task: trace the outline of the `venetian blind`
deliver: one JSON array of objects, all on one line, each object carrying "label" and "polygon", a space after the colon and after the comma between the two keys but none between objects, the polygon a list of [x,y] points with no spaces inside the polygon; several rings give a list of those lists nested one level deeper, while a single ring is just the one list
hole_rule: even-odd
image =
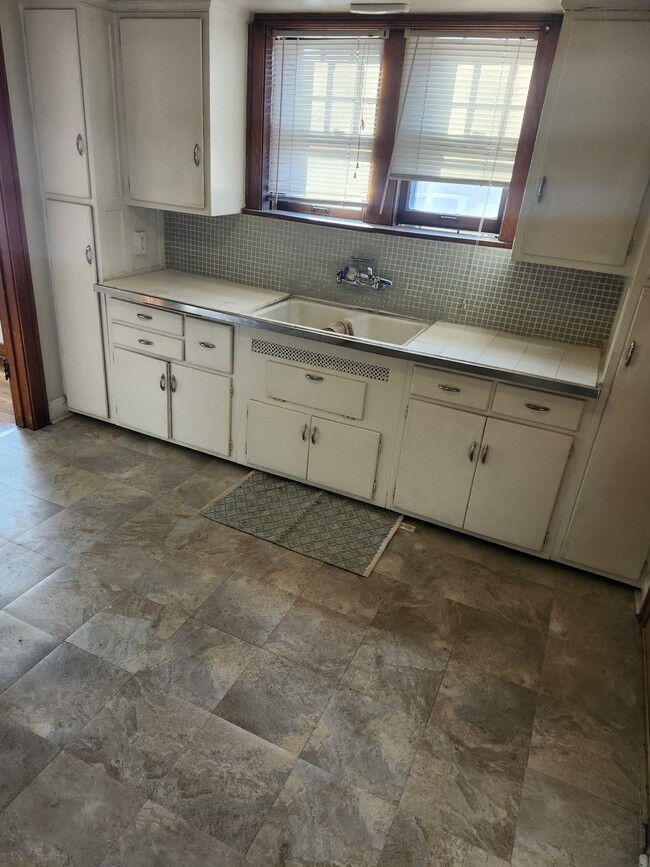
[{"label": "venetian blind", "polygon": [[391,164],[391,176],[395,178],[430,181],[459,180],[508,184],[511,178],[538,41],[533,35],[519,37],[437,34],[408,33],[397,134]]},{"label": "venetian blind", "polygon": [[274,37],[272,61],[271,126],[269,164],[269,193],[272,201],[281,198],[318,201],[330,204],[362,204],[367,203],[383,44],[382,36],[364,33],[345,36],[278,35]]}]

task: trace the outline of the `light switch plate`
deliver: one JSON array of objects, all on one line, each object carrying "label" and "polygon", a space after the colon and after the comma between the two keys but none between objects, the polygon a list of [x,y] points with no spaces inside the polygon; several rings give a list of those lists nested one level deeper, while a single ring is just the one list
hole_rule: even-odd
[{"label": "light switch plate", "polygon": [[133,236],[133,254],[136,256],[143,256],[147,254],[147,236],[145,231],[134,231]]}]

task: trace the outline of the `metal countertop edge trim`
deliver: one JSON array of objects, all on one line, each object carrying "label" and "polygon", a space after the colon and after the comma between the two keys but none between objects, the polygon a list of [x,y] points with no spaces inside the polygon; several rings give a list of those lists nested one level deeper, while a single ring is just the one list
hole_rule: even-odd
[{"label": "metal countertop edge trim", "polygon": [[[485,366],[469,362],[427,354],[394,345],[334,334],[271,320],[244,313],[233,313],[202,307],[96,283],[94,291],[120,299],[225,323],[237,324],[355,350],[414,362],[439,369],[484,377],[577,397],[597,399],[601,392],[600,386],[588,386]],[[258,307],[260,311],[274,302]]]}]

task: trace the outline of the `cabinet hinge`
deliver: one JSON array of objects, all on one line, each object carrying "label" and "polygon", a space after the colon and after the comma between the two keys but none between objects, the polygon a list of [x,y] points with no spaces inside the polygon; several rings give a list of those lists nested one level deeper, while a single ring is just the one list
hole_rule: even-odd
[{"label": "cabinet hinge", "polygon": [[544,538],[543,546],[545,546],[547,543],[549,539],[549,532],[547,532]]},{"label": "cabinet hinge", "polygon": [[381,453],[383,445],[383,438],[381,435],[380,437],[378,449],[378,454]]},{"label": "cabinet hinge", "polygon": [[409,409],[409,405],[411,405],[407,403],[405,410],[405,414],[404,417],[406,418],[408,417]]},{"label": "cabinet hinge", "polygon": [[634,246],[634,239],[633,237],[630,241],[630,242],[627,249],[627,255],[629,256]]},{"label": "cabinet hinge", "polygon": [[7,358],[3,358],[2,363],[3,371],[5,380],[9,381],[11,377],[10,366]]},{"label": "cabinet hinge", "polygon": [[232,396],[234,393],[234,386],[232,382],[230,384],[230,395]]},{"label": "cabinet hinge", "polygon": [[285,403],[287,402],[286,400],[275,397],[271,397],[274,401],[279,402]]},{"label": "cabinet hinge", "polygon": [[570,448],[570,450],[568,454],[568,458],[566,459],[570,459],[572,456],[574,452],[575,445],[573,443]]},{"label": "cabinet hinge", "polygon": [[373,495],[376,491],[377,487],[377,482],[376,479],[373,483],[372,491]]},{"label": "cabinet hinge", "polygon": [[395,485],[392,491],[392,496],[393,502],[396,494],[396,487]]}]

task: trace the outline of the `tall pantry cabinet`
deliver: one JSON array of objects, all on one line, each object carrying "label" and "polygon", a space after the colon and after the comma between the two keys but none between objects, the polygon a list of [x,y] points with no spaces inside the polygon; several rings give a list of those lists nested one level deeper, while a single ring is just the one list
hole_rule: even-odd
[{"label": "tall pantry cabinet", "polygon": [[124,206],[114,81],[113,13],[96,5],[72,2],[69,8],[24,8],[24,34],[40,168],[66,397],[69,409],[107,419],[108,409],[100,305],[94,286],[98,280],[158,265],[158,246],[152,243],[150,253],[133,263],[128,242],[133,228],[147,228],[154,239],[157,235],[157,218],[130,210]]}]

